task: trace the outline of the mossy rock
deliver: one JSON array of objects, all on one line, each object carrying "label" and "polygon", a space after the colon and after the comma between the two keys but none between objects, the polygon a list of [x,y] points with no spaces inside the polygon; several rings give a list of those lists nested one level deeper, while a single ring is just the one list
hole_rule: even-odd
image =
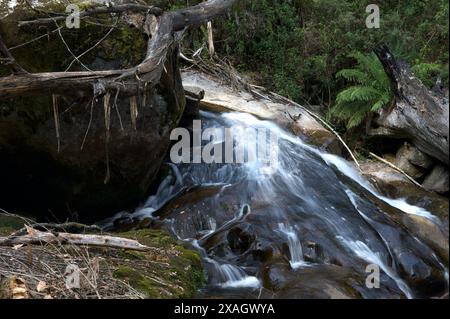
[{"label": "mossy rock", "polygon": [[189,298],[194,297],[199,289],[205,284],[206,278],[201,264],[201,260],[199,254],[182,246],[181,243],[173,239],[167,234],[158,230],[141,230],[118,234],[122,237],[138,240],[142,244],[144,244],[155,249],[148,253],[132,251],[124,251],[121,254],[125,259],[117,264],[114,273],[114,277],[126,281],[135,289],[149,298]]}]

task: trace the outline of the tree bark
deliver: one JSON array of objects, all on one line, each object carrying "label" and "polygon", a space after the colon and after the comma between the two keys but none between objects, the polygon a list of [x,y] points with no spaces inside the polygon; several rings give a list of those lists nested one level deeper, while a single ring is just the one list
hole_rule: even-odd
[{"label": "tree bark", "polygon": [[393,108],[380,110],[379,117],[375,122],[381,127],[376,130],[376,134],[396,138],[407,138],[411,140],[415,146],[423,152],[435,158],[449,166],[449,102],[447,98],[426,88],[413,74],[406,63],[396,60],[386,45],[381,45],[374,50],[390,79],[393,91],[395,95],[396,103]]}]

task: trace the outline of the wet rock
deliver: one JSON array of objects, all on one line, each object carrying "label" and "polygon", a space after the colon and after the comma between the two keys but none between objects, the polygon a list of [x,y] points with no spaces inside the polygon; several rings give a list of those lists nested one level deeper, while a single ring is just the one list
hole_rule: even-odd
[{"label": "wet rock", "polygon": [[407,279],[409,285],[416,293],[415,298],[422,298],[425,296],[438,296],[443,295],[446,291],[446,283],[437,269],[434,269],[416,256],[410,252],[403,252],[398,255],[398,260],[404,274]]},{"label": "wet rock", "polygon": [[444,221],[448,219],[448,210],[449,206],[448,199],[437,194],[426,190],[415,185],[402,174],[394,169],[380,162],[370,162],[361,162],[361,169],[364,175],[377,189],[381,194],[394,199],[401,198],[405,198],[408,203],[422,207],[436,215]]},{"label": "wet rock", "polygon": [[[446,230],[441,227],[435,223],[424,217],[415,215],[405,215],[402,220],[405,226],[413,233],[419,238],[420,238],[431,247],[447,265],[449,261],[449,248],[448,229]],[[448,226],[448,219],[447,224]]]},{"label": "wet rock", "polygon": [[[263,266],[261,272],[264,288],[273,291],[275,294],[276,298],[293,299],[352,299],[366,297],[376,298],[384,294],[385,298],[389,296],[393,298],[397,297],[396,292],[390,291],[388,287],[383,286],[379,289],[369,289],[365,288],[365,280],[364,276],[357,274],[353,269],[330,265],[317,265],[313,267],[305,267],[292,271],[288,263],[282,260],[275,260]],[[350,276],[354,278],[349,280]]]},{"label": "wet rock", "polygon": [[321,248],[319,244],[315,243],[316,242],[306,241],[305,244],[304,252],[304,257],[305,261],[312,262],[318,262],[322,260],[323,260],[323,253]]},{"label": "wet rock", "polygon": [[255,235],[252,230],[250,225],[244,224],[249,227],[236,227],[232,229],[228,232],[227,239],[230,248],[235,254],[240,255],[244,253],[248,250],[255,239]]},{"label": "wet rock", "polygon": [[449,204],[448,199],[437,194],[418,187],[409,181],[405,176],[384,164],[376,162],[366,162],[361,165],[364,174],[368,179],[379,191],[383,195],[395,199],[402,198],[406,200],[409,204],[424,208],[438,218],[440,222],[434,222],[422,216],[407,214],[403,213],[397,216],[392,216],[400,223],[408,229],[412,233],[432,247],[443,260],[448,264],[449,256],[449,242],[448,238],[449,232]]},{"label": "wet rock", "polygon": [[429,175],[428,174],[422,185],[425,189],[439,193],[444,194],[449,192],[449,173],[448,168],[438,163],[433,169]]},{"label": "wet rock", "polygon": [[223,112],[232,111],[249,113],[259,118],[271,120],[301,136],[306,142],[324,149],[332,153],[340,155],[342,152],[342,146],[334,134],[325,128],[315,119],[302,109],[294,106],[271,102],[263,99],[257,100],[250,94],[245,92],[237,92],[230,87],[221,83],[216,79],[208,75],[199,73],[194,71],[182,72],[183,83],[184,87],[190,91],[194,88],[204,90],[205,94],[204,98],[200,101],[200,106],[205,109],[216,112]]}]

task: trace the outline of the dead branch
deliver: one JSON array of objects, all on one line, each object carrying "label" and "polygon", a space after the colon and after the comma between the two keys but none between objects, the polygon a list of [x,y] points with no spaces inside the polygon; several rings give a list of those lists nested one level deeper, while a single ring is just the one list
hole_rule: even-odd
[{"label": "dead branch", "polygon": [[[210,20],[214,17],[223,13],[238,0],[209,0],[192,7],[164,13],[156,17],[155,34],[149,39],[146,57],[143,62],[131,69],[121,70],[74,72],[63,72],[23,74],[0,78],[0,99],[6,99],[18,96],[46,95],[51,94],[69,95],[69,94],[81,96],[87,95],[102,96],[108,91],[120,89],[121,95],[136,96],[141,83],[149,89],[158,83],[164,68],[164,64],[168,50],[175,41],[173,36],[175,31],[179,31],[188,26],[196,25]],[[85,13],[97,12],[108,9],[99,7],[97,11],[91,10]],[[50,21],[55,22],[55,17],[51,17]],[[159,13],[151,10],[149,14]],[[126,11],[125,6],[121,10]]]},{"label": "dead branch", "polygon": [[[162,9],[153,6],[149,6],[137,4],[123,4],[109,7],[101,7],[95,8],[80,12],[80,18],[96,15],[105,14],[115,13],[132,12],[143,12],[157,16],[161,15],[163,13]],[[20,27],[32,25],[34,26],[50,24],[56,21],[64,21],[69,15],[61,15],[49,18],[44,18],[27,21],[21,21],[17,24]]]},{"label": "dead branch", "polygon": [[37,230],[29,226],[25,226],[27,230],[27,235],[18,236],[0,237],[0,246],[31,245],[53,244],[68,245],[76,245],[115,248],[142,251],[148,251],[152,248],[141,244],[135,240],[104,235],[78,234],[59,232],[45,232]]},{"label": "dead branch", "polygon": [[0,32],[0,52],[1,56],[0,57],[0,61],[4,59],[5,60],[5,64],[9,67],[14,74],[20,74],[27,73],[16,61],[12,55],[3,41],[3,40]]},{"label": "dead branch", "polygon": [[[54,232],[63,232],[75,234],[79,234],[88,232],[91,233],[101,233],[102,229],[98,226],[94,225],[87,225],[75,222],[67,222],[62,224],[50,223],[30,223],[27,225],[33,228],[33,229],[41,231]],[[25,235],[29,232],[25,226],[19,230],[15,231],[11,236],[21,236]]]}]

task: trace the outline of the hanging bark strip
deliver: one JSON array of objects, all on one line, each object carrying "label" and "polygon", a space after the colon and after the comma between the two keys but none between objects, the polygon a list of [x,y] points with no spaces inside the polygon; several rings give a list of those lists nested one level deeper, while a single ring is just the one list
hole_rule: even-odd
[{"label": "hanging bark strip", "polygon": [[137,130],[137,121],[138,113],[137,102],[137,98],[136,96],[132,96],[131,98],[130,96],[130,109],[131,123],[134,130]]},{"label": "hanging bark strip", "polygon": [[212,22],[210,21],[208,21],[207,26],[208,40],[208,44],[209,54],[211,57],[214,56],[215,52],[214,42],[213,33]]},{"label": "hanging bark strip", "polygon": [[110,179],[110,172],[109,153],[110,131],[110,109],[111,111],[110,103],[110,99],[111,95],[109,92],[105,94],[104,99],[104,108],[105,130],[105,143],[106,165],[106,173],[104,181],[104,185],[108,183]]},{"label": "hanging bark strip", "polygon": [[52,95],[53,104],[53,108],[55,127],[57,143],[57,148],[58,154],[60,151],[60,145],[61,147],[60,138],[60,129],[59,116],[58,103],[58,99],[56,95]]}]

